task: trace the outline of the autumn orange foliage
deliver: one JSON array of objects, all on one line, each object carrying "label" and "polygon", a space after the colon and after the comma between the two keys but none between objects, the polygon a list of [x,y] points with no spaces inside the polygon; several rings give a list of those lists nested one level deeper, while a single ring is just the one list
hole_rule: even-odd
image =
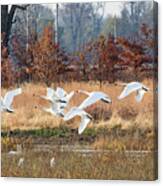
[{"label": "autumn orange foliage", "polygon": [[2,86],[7,88],[8,87],[13,85],[14,81],[14,73],[13,66],[10,59],[9,60],[7,48],[3,47],[1,49],[1,70],[2,68],[1,73],[1,80]]},{"label": "autumn orange foliage", "polygon": [[66,53],[55,41],[55,34],[51,26],[45,27],[40,37],[35,37],[27,42],[25,47],[22,47],[18,37],[13,37],[12,42],[14,50],[14,54],[17,60],[11,67],[11,62],[5,54],[5,49],[2,50],[2,61],[7,61],[2,64],[2,86],[8,85],[14,83],[10,76],[14,72],[10,73],[8,71],[14,70],[16,83],[27,82],[41,82],[49,85],[54,82],[73,81],[87,81],[91,80],[100,82],[100,85],[104,80],[112,83],[118,80],[125,81],[141,81],[145,78],[155,78],[157,69],[157,55],[155,55],[155,42],[152,29],[151,29],[146,25],[144,23],[140,29],[140,36],[136,39],[120,37],[114,38],[110,33],[107,38],[101,35],[95,40],[89,42],[81,48],[81,50],[71,54]]}]

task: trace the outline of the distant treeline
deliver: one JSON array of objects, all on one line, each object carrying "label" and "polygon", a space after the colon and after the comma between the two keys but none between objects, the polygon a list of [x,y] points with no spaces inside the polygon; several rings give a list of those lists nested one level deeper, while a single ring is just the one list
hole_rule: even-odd
[{"label": "distant treeline", "polygon": [[[12,5],[9,11],[8,5],[2,6],[2,39],[1,46],[2,58],[1,62],[2,74],[2,86],[8,87],[17,83],[28,82],[32,81],[37,82],[43,82],[49,85],[56,81],[87,81],[91,80],[98,81],[108,81],[111,83],[120,80],[124,81],[137,80],[141,80],[144,78],[155,78],[157,69],[157,41],[155,37],[155,28],[151,19],[153,20],[154,12],[150,2],[140,2],[134,3],[130,2],[123,5],[124,6],[121,13],[121,17],[109,16],[104,18],[102,12],[106,3],[97,3],[65,4],[59,5],[57,27],[55,30],[54,24],[56,21],[56,17],[50,9],[41,5],[26,5],[22,6]],[[146,16],[144,21],[144,16]]]}]

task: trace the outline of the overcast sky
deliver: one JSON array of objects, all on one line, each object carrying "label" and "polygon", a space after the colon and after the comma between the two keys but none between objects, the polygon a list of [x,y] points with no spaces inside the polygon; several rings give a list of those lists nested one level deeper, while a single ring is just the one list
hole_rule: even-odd
[{"label": "overcast sky", "polygon": [[[108,14],[120,16],[120,13],[123,7],[123,2],[105,2],[104,16],[106,17]],[[54,4],[44,4],[42,5],[46,6],[51,9],[55,11],[55,9],[56,5]]]}]

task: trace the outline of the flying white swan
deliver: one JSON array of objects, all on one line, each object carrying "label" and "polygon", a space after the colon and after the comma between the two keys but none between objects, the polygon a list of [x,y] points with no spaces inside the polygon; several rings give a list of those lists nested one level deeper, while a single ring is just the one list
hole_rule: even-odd
[{"label": "flying white swan", "polygon": [[74,96],[75,92],[73,91],[71,91],[71,92],[67,94],[63,97],[62,98],[60,97],[61,102],[60,106],[61,107],[59,108],[64,110],[68,105],[73,96]]},{"label": "flying white swan", "polygon": [[60,99],[58,95],[54,89],[48,87],[47,89],[47,93],[45,97],[44,95],[40,96],[40,97],[53,103],[54,102],[60,102]]},{"label": "flying white swan", "polygon": [[92,116],[88,114],[88,113],[83,110],[82,110],[77,107],[72,107],[65,115],[63,119],[65,120],[63,121],[67,121],[77,116],[80,116],[81,117],[81,121],[78,129],[78,134],[80,134],[84,131],[88,124],[92,119]]},{"label": "flying white swan", "polygon": [[11,107],[14,97],[22,93],[22,89],[20,88],[13,90],[6,93],[3,99],[1,96],[1,105],[0,110],[3,111],[10,112],[11,113],[15,111],[11,108]]},{"label": "flying white swan", "polygon": [[111,103],[111,99],[106,94],[102,92],[93,92],[89,93],[89,92],[82,90],[80,90],[76,92],[87,94],[85,95],[89,95],[88,96],[78,107],[72,107],[65,115],[63,119],[64,119],[64,121],[70,120],[71,119],[75,117],[76,116],[80,116],[81,118],[81,122],[78,129],[78,133],[80,134],[84,131],[88,124],[92,119],[92,116],[88,114],[88,113],[84,111],[84,109],[98,101],[101,100],[107,103]]},{"label": "flying white swan", "polygon": [[78,108],[83,109],[84,109],[89,106],[100,100],[106,103],[112,103],[112,102],[108,95],[104,93],[99,91],[89,92],[82,90],[78,90],[77,93],[82,93],[88,95],[88,96],[81,104]]},{"label": "flying white swan", "polygon": [[[68,100],[69,101],[73,95],[74,91],[73,91],[68,94],[63,88],[57,87],[57,89],[55,90],[51,88],[48,87],[47,89],[47,93],[45,97],[44,95],[40,96],[40,97],[49,101],[54,102],[60,102],[64,103]],[[62,102],[63,97],[64,99]]]},{"label": "flying white swan", "polygon": [[61,108],[60,103],[54,103],[56,102],[52,103],[51,102],[51,107],[47,108],[43,107],[42,110],[51,114],[54,116],[57,116],[64,117],[64,112],[62,111],[65,111]]},{"label": "flying white swan", "polygon": [[73,91],[72,91],[69,93],[66,92],[63,88],[59,87],[58,86],[55,92],[57,96],[58,96],[61,103],[61,105],[62,109],[63,109],[68,106],[69,101],[70,101],[73,96],[75,92]]},{"label": "flying white swan", "polygon": [[73,96],[75,92],[73,91],[72,91],[69,93],[66,92],[63,88],[57,87],[57,89],[55,90],[51,88],[47,88],[47,95],[45,96],[41,96],[41,98],[45,99],[51,102],[52,103],[52,107],[47,109],[45,107],[44,110],[46,111],[56,115],[56,110],[59,113],[65,109],[67,107],[70,100]]},{"label": "flying white swan", "polygon": [[141,102],[145,93],[149,91],[150,91],[149,88],[142,84],[143,83],[137,82],[133,82],[129,83],[128,84],[126,83],[122,84],[124,87],[125,85],[125,87],[122,92],[118,98],[120,100],[126,97],[133,92],[136,92],[136,96],[135,98],[137,102]]}]

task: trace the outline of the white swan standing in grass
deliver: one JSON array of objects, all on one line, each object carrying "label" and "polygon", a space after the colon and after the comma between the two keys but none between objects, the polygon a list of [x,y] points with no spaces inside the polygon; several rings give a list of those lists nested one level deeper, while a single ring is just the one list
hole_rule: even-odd
[{"label": "white swan standing in grass", "polygon": [[132,93],[132,92],[136,92],[136,96],[135,98],[137,102],[141,102],[145,93],[149,91],[150,91],[149,88],[142,84],[143,83],[137,82],[133,82],[129,83],[128,84],[126,83],[121,84],[122,86],[126,86],[125,87],[122,92],[118,98],[120,100],[126,97]]},{"label": "white swan standing in grass", "polygon": [[15,111],[11,108],[11,107],[14,97],[22,93],[22,89],[20,88],[13,90],[6,93],[3,99],[1,96],[1,105],[0,110],[4,112],[5,111],[6,112],[10,112],[11,113]]},{"label": "white swan standing in grass", "polygon": [[63,121],[67,121],[77,116],[80,116],[81,118],[81,122],[78,129],[78,134],[80,134],[84,131],[88,124],[92,119],[92,116],[88,114],[88,113],[84,111],[84,109],[98,101],[101,100],[107,103],[111,103],[111,99],[106,94],[102,92],[92,92],[90,93],[83,90],[76,91],[79,93],[83,93],[89,96],[77,107],[72,107],[65,115],[63,119],[65,120]]}]

